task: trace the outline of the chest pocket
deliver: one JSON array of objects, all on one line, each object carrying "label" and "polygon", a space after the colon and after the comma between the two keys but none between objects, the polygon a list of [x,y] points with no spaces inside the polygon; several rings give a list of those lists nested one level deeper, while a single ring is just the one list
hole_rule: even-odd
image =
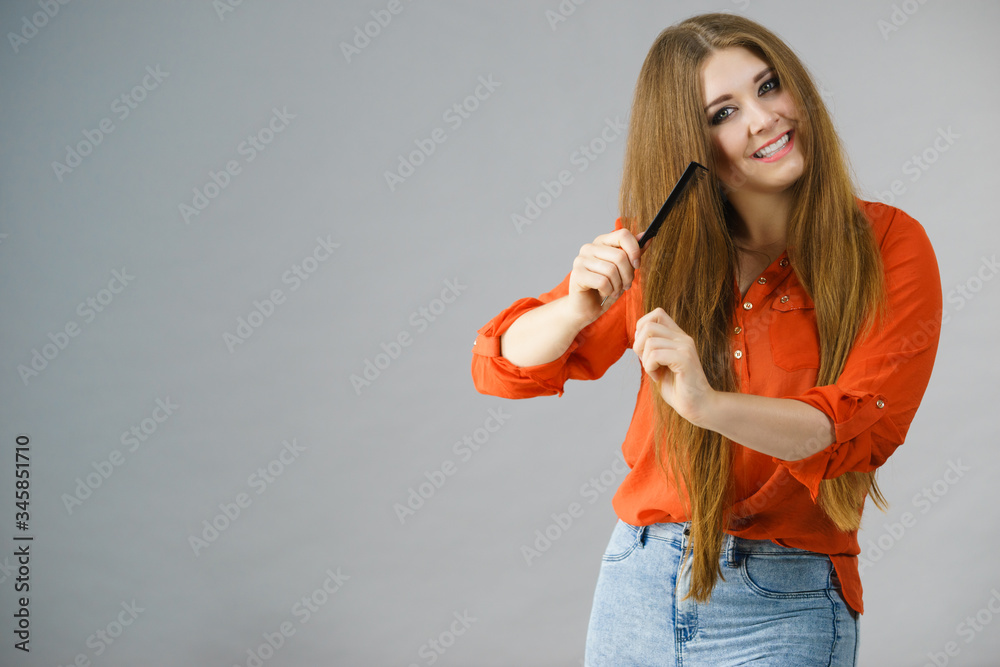
[{"label": "chest pocket", "polygon": [[813,302],[800,285],[781,291],[772,302],[770,312],[771,318],[769,330],[772,358],[775,365],[784,370],[791,371],[806,369],[818,369],[820,364],[820,343]]}]

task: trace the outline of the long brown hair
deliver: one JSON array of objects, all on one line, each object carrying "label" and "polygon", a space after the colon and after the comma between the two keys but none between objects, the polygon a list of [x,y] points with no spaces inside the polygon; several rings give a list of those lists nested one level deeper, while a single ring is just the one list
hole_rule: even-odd
[{"label": "long brown hair", "polygon": [[[747,48],[772,67],[782,87],[792,96],[799,116],[795,135],[805,157],[803,175],[793,186],[786,241],[791,266],[814,303],[821,350],[817,386],[835,383],[857,338],[867,334],[886,311],[886,289],[880,252],[869,224],[856,199],[844,152],[828,113],[806,68],[782,40],[759,24],[737,15],[714,13],[692,17],[659,33],[644,62],[636,87],[629,126],[619,204],[622,218],[636,234],[651,220],[690,159],[710,166],[710,174],[687,193],[644,254],[640,271],[644,313],[661,306],[695,342],[708,381],[716,391],[738,392],[739,384],[731,358],[729,338],[734,317],[737,250],[714,162],[708,121],[703,110],[702,64],[716,50],[737,46]],[[691,528],[690,552],[694,554],[689,597],[707,602],[721,572],[718,556],[733,502],[733,442],[683,419],[660,396],[658,383],[649,382],[656,413],[656,460],[669,482],[686,491]],[[888,508],[871,472],[851,472],[821,482],[818,503],[832,523],[831,530],[857,531],[867,494],[882,510]]]}]

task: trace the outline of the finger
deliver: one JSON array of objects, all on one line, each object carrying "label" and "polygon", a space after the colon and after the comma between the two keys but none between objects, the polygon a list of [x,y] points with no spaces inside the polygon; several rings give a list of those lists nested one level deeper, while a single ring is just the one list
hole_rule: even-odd
[{"label": "finger", "polygon": [[664,310],[658,307],[639,318],[636,323],[637,328],[653,324],[660,324],[666,326],[666,314]]},{"label": "finger", "polygon": [[674,373],[680,373],[691,360],[685,347],[674,342],[664,339],[653,339],[645,346],[642,357],[643,366],[652,368],[663,367]]},{"label": "finger", "polygon": [[653,310],[645,314],[637,320],[637,327],[643,325],[648,322],[655,322],[659,318],[661,314],[666,315],[665,311],[660,307],[658,307]]},{"label": "finger", "polygon": [[666,312],[662,307],[658,307],[645,315],[637,321],[637,325],[641,323],[654,322],[664,325],[676,333],[686,335],[686,333]]},{"label": "finger", "polygon": [[642,357],[644,348],[648,341],[651,335],[649,329],[651,323],[647,318],[644,322],[641,318],[637,323],[634,338],[633,349],[637,356]]},{"label": "finger", "polygon": [[668,329],[660,327],[662,325],[648,325],[639,332],[637,332],[633,348],[636,354],[641,357],[647,349],[654,349],[662,347],[669,347],[672,349],[681,349],[685,344],[685,342]]},{"label": "finger", "polygon": [[654,321],[647,321],[637,326],[633,348],[637,355],[641,356],[646,345],[654,341],[663,340],[668,340],[675,345],[679,345],[681,342],[679,334],[673,330],[658,322]]},{"label": "finger", "polygon": [[608,262],[616,266],[622,283],[626,288],[630,287],[634,277],[634,268],[627,253],[622,248],[613,246],[598,244],[591,244],[581,249],[583,255],[590,255]]},{"label": "finger", "polygon": [[642,252],[637,239],[642,237],[642,233],[637,237],[632,234],[628,229],[620,229],[611,233],[600,236],[595,239],[595,243],[621,248],[626,254],[628,258],[628,262],[634,269],[638,269],[640,265],[640,259]]},{"label": "finger", "polygon": [[636,237],[626,230],[627,233],[623,235],[619,246],[626,252],[634,269],[639,269],[640,265],[640,258],[643,251],[640,247],[639,242],[644,232],[640,232]]},{"label": "finger", "polygon": [[596,290],[603,296],[607,296],[617,293],[621,288],[621,279],[616,265],[597,258],[579,256],[574,263],[575,267],[580,270],[577,282],[580,287]]},{"label": "finger", "polygon": [[683,356],[679,350],[665,346],[647,346],[641,358],[641,362],[645,371],[652,376],[660,369],[673,373],[676,366]]}]

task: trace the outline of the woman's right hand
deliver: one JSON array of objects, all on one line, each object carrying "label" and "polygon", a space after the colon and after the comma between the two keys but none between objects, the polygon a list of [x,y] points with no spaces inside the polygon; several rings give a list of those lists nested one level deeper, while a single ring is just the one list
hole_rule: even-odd
[{"label": "woman's right hand", "polygon": [[609,309],[632,283],[640,264],[641,251],[638,242],[644,232],[635,237],[628,229],[623,228],[597,237],[594,241],[581,247],[579,255],[574,260],[567,296],[570,308],[583,321],[592,322]]}]

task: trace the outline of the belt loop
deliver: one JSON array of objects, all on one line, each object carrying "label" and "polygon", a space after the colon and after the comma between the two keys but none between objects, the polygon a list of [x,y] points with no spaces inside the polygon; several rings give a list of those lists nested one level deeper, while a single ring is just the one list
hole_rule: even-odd
[{"label": "belt loop", "polygon": [[736,544],[737,538],[729,533],[725,533],[726,541],[725,547],[726,549],[726,558],[727,566],[732,567],[736,567],[738,564],[736,552]]},{"label": "belt loop", "polygon": [[644,525],[642,526],[638,526],[637,537],[637,542],[640,548],[644,548],[645,538],[646,534],[648,530],[648,526]]}]

